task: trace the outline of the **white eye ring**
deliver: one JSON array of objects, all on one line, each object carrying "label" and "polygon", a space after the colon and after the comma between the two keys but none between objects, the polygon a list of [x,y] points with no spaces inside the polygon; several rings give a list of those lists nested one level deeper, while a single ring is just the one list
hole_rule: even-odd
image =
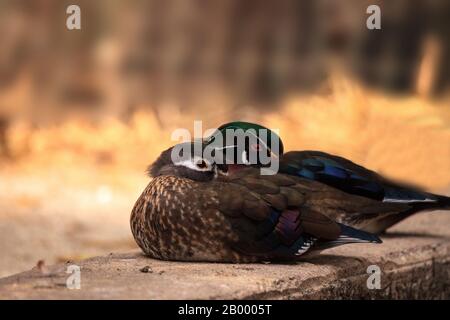
[{"label": "white eye ring", "polygon": [[[176,166],[183,166],[196,171],[206,172],[207,171],[212,171],[212,164],[208,161],[201,157],[195,156],[191,159],[185,160],[175,163]],[[198,165],[201,164],[200,166]]]}]

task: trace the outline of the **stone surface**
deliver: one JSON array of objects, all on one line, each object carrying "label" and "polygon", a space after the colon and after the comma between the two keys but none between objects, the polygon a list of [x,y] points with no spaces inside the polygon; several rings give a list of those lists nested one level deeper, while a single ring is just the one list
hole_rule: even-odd
[{"label": "stone surface", "polygon": [[[354,244],[326,250],[315,256],[306,257],[301,261],[290,264],[237,264],[168,262],[150,259],[141,255],[138,251],[127,253],[117,253],[75,262],[69,262],[52,266],[40,266],[26,272],[0,279],[0,299],[202,299],[300,299],[383,298],[429,298],[450,299],[450,212],[435,212],[417,214],[406,220],[382,237],[384,243],[379,245]],[[78,264],[81,268],[81,288],[69,290],[66,286],[66,279],[71,275],[65,272],[70,264]],[[381,289],[367,289],[368,274],[366,269],[371,265],[378,265],[381,270]]]}]

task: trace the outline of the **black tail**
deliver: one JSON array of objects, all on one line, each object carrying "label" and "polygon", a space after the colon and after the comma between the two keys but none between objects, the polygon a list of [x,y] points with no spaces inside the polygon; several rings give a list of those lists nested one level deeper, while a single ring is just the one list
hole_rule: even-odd
[{"label": "black tail", "polygon": [[383,202],[392,203],[402,203],[407,204],[413,209],[412,212],[417,212],[423,210],[435,210],[439,209],[448,210],[450,209],[450,197],[426,192],[417,187],[402,185],[395,185],[394,184],[385,186]]},{"label": "black tail", "polygon": [[450,197],[438,195],[435,195],[435,198],[436,196],[438,200],[437,203],[437,209],[450,210]]},{"label": "black tail", "polygon": [[321,250],[341,245],[345,244],[356,243],[382,243],[382,240],[376,235],[368,232],[353,228],[349,226],[343,224],[339,224],[341,229],[341,233],[339,237],[335,240],[329,241],[324,241],[322,240],[316,243],[315,247]]},{"label": "black tail", "polygon": [[343,224],[339,224],[341,230],[341,234],[338,239],[334,240],[334,242],[343,244],[350,243],[382,243],[382,240],[377,236],[371,233],[354,228]]},{"label": "black tail", "polygon": [[434,201],[422,202],[412,203],[411,205],[413,210],[411,211],[416,212],[424,210],[450,210],[450,197],[439,195],[428,193],[427,194],[428,197]]},{"label": "black tail", "polygon": [[369,225],[369,226],[366,230],[377,234],[382,233],[395,224],[407,218],[416,213],[421,211],[438,210],[450,210],[450,197],[432,194],[430,193],[424,193],[428,198],[434,201],[418,202],[408,202],[409,208],[405,211],[390,215],[378,220],[377,223]]}]

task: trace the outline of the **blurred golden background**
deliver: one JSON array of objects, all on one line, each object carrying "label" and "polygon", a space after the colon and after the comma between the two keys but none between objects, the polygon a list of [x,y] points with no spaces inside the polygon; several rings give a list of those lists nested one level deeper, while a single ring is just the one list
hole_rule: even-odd
[{"label": "blurred golden background", "polygon": [[[444,0],[428,1],[423,0],[363,1],[359,0],[277,1],[122,0],[70,1],[46,0],[0,0],[0,253],[0,277],[28,269],[41,259],[50,263],[135,248],[128,222],[132,206],[149,179],[145,174],[146,167],[164,149],[175,143],[169,139],[175,128],[193,129],[193,120],[202,120],[204,130],[232,120],[253,121],[279,130],[287,150],[315,149],[343,156],[393,178],[420,185],[436,192],[447,192],[450,186],[450,41],[449,2]],[[66,7],[75,3],[81,7],[81,30],[66,30]],[[368,30],[366,9],[372,3],[381,7],[381,30]]]}]

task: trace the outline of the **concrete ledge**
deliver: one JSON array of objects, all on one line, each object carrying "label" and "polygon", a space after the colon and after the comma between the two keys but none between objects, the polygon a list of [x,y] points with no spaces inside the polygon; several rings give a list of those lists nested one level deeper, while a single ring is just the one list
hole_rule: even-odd
[{"label": "concrete ledge", "polygon": [[[36,267],[26,272],[0,279],[0,299],[225,299],[323,299],[364,298],[401,299],[409,298],[422,299],[450,299],[450,212],[431,212],[417,215],[403,222],[383,237],[384,244],[378,245],[367,245],[355,244],[327,250],[304,261],[291,264],[223,264],[168,262],[150,259],[136,252],[97,257],[81,261],[40,268]],[[74,263],[81,267],[81,290],[71,290],[66,287],[67,266]],[[368,278],[367,269],[369,265],[377,265],[381,270],[381,289],[368,289],[366,282]]]}]

